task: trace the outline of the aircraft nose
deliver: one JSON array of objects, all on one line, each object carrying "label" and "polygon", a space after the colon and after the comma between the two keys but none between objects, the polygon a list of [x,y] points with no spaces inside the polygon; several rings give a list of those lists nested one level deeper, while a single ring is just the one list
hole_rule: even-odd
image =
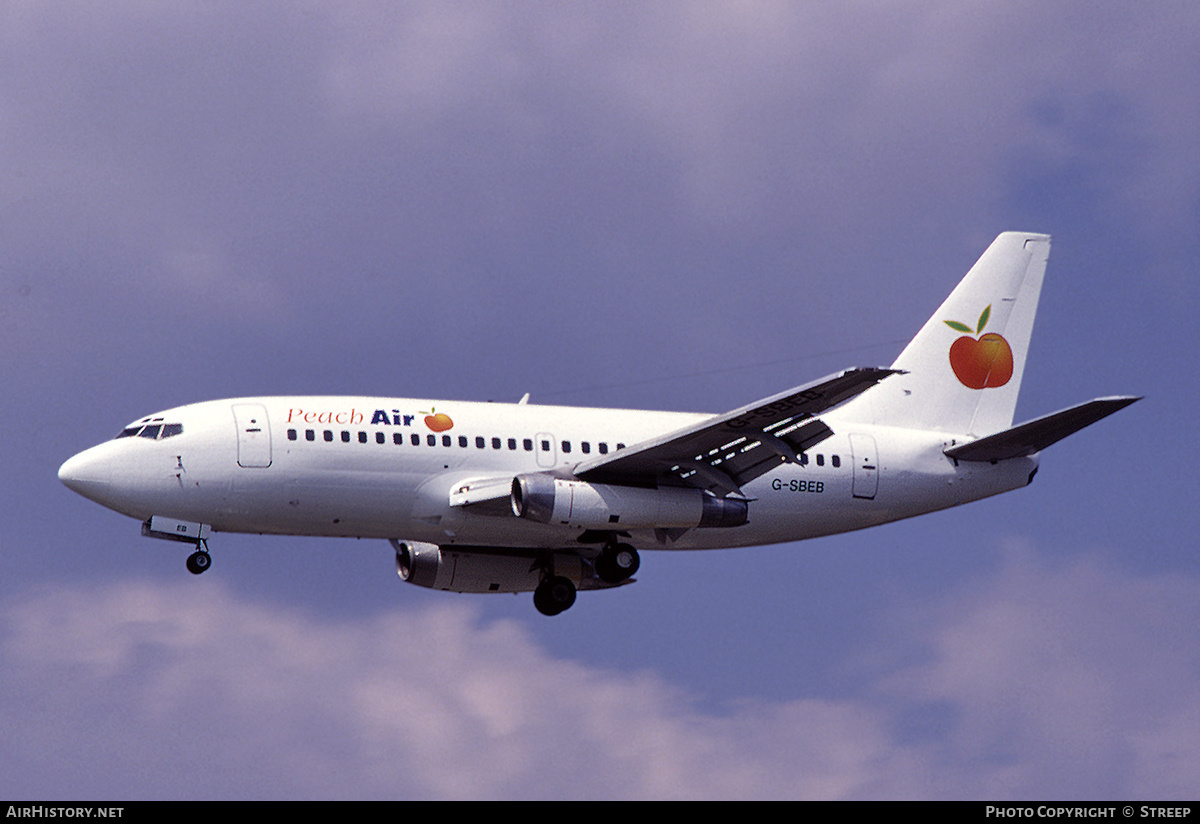
[{"label": "aircraft nose", "polygon": [[62,464],[58,471],[58,479],[71,490],[89,499],[96,500],[111,483],[111,469],[94,448],[75,455]]}]

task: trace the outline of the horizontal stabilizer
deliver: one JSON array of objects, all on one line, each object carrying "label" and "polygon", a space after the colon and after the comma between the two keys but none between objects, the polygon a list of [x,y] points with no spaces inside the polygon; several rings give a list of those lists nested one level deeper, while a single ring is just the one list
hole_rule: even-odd
[{"label": "horizontal stabilizer", "polygon": [[974,461],[996,461],[1032,455],[1083,428],[1137,401],[1140,397],[1125,396],[1097,399],[1036,419],[998,433],[967,443],[944,449],[946,455],[957,460]]}]

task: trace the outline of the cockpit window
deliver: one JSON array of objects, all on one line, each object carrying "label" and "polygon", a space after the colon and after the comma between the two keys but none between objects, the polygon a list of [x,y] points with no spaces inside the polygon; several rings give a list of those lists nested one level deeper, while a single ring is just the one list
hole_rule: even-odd
[{"label": "cockpit window", "polygon": [[139,423],[126,428],[117,435],[116,439],[138,436],[143,438],[160,440],[181,434],[183,430],[183,425],[179,423],[169,423],[165,424],[157,423],[146,425]]}]

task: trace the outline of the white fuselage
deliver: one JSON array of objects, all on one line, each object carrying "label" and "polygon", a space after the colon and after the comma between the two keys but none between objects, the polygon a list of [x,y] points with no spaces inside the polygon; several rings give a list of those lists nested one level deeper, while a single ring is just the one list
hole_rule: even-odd
[{"label": "white fuselage", "polygon": [[[158,413],[129,428],[174,424],[173,434],[135,432],[82,452],[64,464],[59,476],[72,490],[140,521],[156,515],[209,525],[215,531],[293,535],[399,538],[447,546],[550,548],[578,545],[581,528],[533,522],[513,516],[505,491],[485,505],[452,505],[452,494],[468,481],[489,478],[495,487],[506,477],[549,471],[568,477],[576,464],[707,419],[704,414],[359,397],[265,397],[203,402]],[[735,528],[693,528],[668,538],[657,530],[630,530],[628,540],[639,548],[696,549],[773,544],[854,530],[953,506],[1027,485],[1037,465],[1036,457],[990,463],[955,462],[942,453],[954,440],[946,433],[838,422],[837,411],[824,416],[836,434],[809,450],[804,464],[786,463],[745,485],[749,522]]]}]

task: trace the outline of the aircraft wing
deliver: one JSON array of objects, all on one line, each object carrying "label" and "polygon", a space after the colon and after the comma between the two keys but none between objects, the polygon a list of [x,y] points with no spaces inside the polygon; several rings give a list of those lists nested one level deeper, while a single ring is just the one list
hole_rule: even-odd
[{"label": "aircraft wing", "polygon": [[1141,397],[1122,396],[1096,399],[1028,422],[992,435],[945,449],[946,455],[957,460],[976,461],[995,461],[1032,455],[1075,432],[1137,401]]},{"label": "aircraft wing", "polygon": [[743,485],[787,461],[797,461],[800,453],[832,435],[832,430],[815,416],[864,392],[897,370],[859,367],[778,394],[686,428],[578,464],[573,472],[577,478],[590,482],[638,486],[675,485],[693,486],[721,496],[740,493]]}]

